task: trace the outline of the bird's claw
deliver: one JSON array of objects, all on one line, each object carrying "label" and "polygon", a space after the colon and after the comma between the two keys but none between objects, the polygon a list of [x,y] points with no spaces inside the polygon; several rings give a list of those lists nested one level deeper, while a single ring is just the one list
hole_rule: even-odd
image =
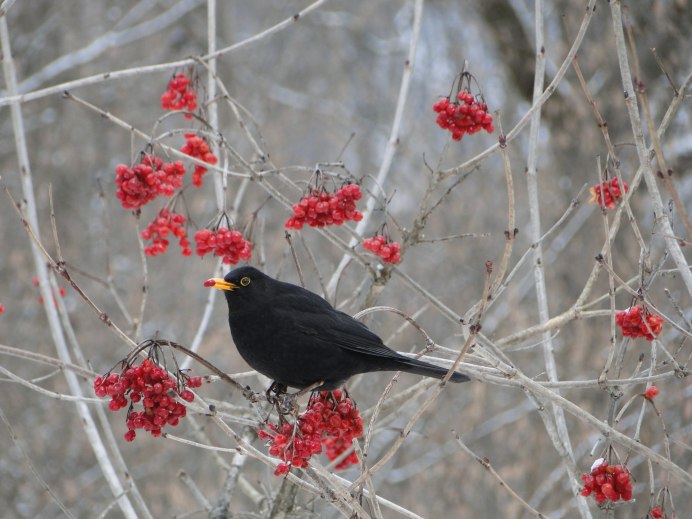
[{"label": "bird's claw", "polygon": [[294,393],[288,393],[286,385],[275,382],[273,382],[266,392],[267,401],[274,407],[281,418],[287,415],[297,415],[299,408],[297,399],[305,394],[313,391],[323,385],[325,381],[319,381]]}]

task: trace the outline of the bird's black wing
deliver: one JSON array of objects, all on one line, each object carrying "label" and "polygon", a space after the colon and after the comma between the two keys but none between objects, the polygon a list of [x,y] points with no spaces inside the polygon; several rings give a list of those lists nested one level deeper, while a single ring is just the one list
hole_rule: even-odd
[{"label": "bird's black wing", "polygon": [[362,323],[354,319],[346,313],[336,310],[323,298],[306,290],[300,292],[294,291],[283,293],[278,297],[273,309],[287,325],[289,322],[295,331],[320,341],[327,345],[331,344],[354,352],[386,358],[402,358],[399,354],[388,348],[376,334],[371,331]]}]

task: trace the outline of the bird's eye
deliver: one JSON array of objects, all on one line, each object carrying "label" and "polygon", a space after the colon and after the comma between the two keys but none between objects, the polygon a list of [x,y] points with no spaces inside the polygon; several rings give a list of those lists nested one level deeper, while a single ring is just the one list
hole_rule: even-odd
[{"label": "bird's eye", "polygon": [[249,277],[242,277],[240,281],[241,286],[244,286],[242,287],[248,286],[251,282],[251,281]]}]

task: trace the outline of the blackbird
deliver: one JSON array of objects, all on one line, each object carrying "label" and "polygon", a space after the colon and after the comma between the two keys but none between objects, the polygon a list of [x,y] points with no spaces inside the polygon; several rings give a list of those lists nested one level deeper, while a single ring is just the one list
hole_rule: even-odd
[{"label": "blackbird", "polygon": [[[347,314],[335,309],[322,297],[296,285],[276,280],[253,267],[245,266],[230,271],[224,278],[209,279],[204,285],[224,291],[229,309],[229,322],[232,336],[239,353],[248,364],[260,373],[274,380],[276,384],[302,389],[321,383],[319,390],[334,390],[352,376],[361,373],[380,371],[401,371],[441,379],[447,374],[447,369],[400,355],[383,344],[382,340],[364,325]],[[450,379],[453,383],[470,380],[465,375],[455,372]]]}]

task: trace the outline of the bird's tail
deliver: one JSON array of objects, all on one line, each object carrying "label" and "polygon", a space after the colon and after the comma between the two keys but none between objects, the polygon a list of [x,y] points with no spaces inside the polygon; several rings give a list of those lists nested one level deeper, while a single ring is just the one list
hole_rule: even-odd
[{"label": "bird's tail", "polygon": [[[404,372],[441,379],[442,380],[449,370],[444,368],[428,363],[419,360],[407,358],[402,358],[398,363],[397,369]],[[471,380],[467,376],[458,372],[453,372],[449,380],[452,382],[459,383]]]}]

